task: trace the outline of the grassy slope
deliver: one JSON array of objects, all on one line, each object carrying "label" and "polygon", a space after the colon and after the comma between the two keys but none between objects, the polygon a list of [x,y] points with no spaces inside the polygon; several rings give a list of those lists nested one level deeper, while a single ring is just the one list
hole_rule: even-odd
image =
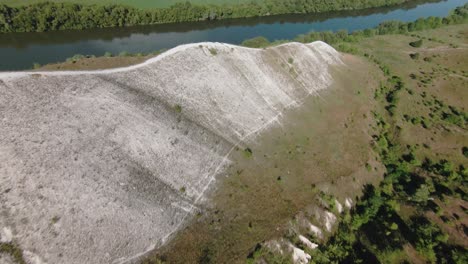
[{"label": "grassy slope", "polygon": [[[215,205],[204,212],[163,251],[163,258],[169,263],[245,263],[245,258],[257,243],[274,238],[286,232],[289,227],[288,223],[299,212],[311,204],[317,204],[317,192],[324,190],[340,200],[358,195],[362,184],[379,180],[383,170],[378,165],[369,172],[366,168],[366,163],[375,164],[376,155],[369,146],[370,138],[370,111],[374,105],[367,103],[374,96],[371,87],[377,85],[378,70],[363,60],[347,55],[344,61],[353,67],[337,69],[334,75],[336,81],[333,87],[308,100],[303,107],[285,114],[281,120],[282,125],[271,129],[248,146],[254,151],[252,157],[247,158],[241,149],[231,157],[235,161],[227,179],[222,179],[218,188],[211,198]],[[319,226],[323,224],[310,217],[310,221]],[[369,71],[375,74],[368,75]]]},{"label": "grassy slope", "polygon": [[[365,53],[389,67],[391,74],[399,76],[406,87],[399,92],[399,100],[394,116],[389,115],[382,100],[369,97],[369,92],[379,89],[375,79],[364,80],[361,75],[364,71],[386,83],[386,78],[375,71],[375,66],[356,63],[355,80],[341,79],[342,85],[340,94],[325,94],[307,114],[315,124],[325,122],[325,134],[315,125],[303,125],[309,129],[291,129],[300,135],[305,131],[315,131],[308,134],[320,145],[307,143],[302,146],[300,137],[284,137],[279,141],[260,140],[261,145],[275,146],[265,152],[254,149],[254,155],[272,159],[274,166],[287,171],[277,172],[266,163],[259,168],[242,163],[240,173],[231,175],[215,195],[216,207],[184,231],[158,256],[170,263],[174,262],[221,261],[241,262],[255,246],[255,244],[276,237],[286,236],[288,220],[293,221],[295,214],[307,205],[307,196],[311,202],[315,190],[306,191],[312,179],[321,179],[321,172],[336,180],[339,175],[349,175],[353,169],[358,181],[365,177],[360,167],[364,167],[362,156],[365,150],[357,151],[354,167],[346,173],[338,169],[348,167],[341,153],[334,167],[325,161],[334,157],[331,153],[341,147],[337,143],[364,139],[362,132],[380,133],[376,130],[370,130],[361,125],[354,125],[344,132],[333,132],[342,129],[343,119],[328,112],[332,109],[346,114],[351,121],[373,108],[371,102],[377,104],[375,108],[391,124],[389,128],[402,152],[408,151],[407,146],[415,147],[416,158],[422,161],[426,156],[436,162],[442,159],[451,160],[456,170],[461,164],[467,165],[467,159],[462,153],[462,146],[468,146],[468,135],[465,125],[457,126],[437,117],[440,113],[431,109],[435,100],[443,101],[447,110],[447,106],[453,106],[462,111],[468,110],[468,81],[467,42],[468,32],[465,24],[418,32],[413,35],[392,35],[367,38],[351,45],[361,54]],[[409,237],[420,225],[415,219],[426,218],[436,225],[448,238],[446,245],[459,246],[466,251],[468,239],[464,231],[468,223],[466,215],[467,202],[458,187],[449,184],[455,191],[444,194],[432,193],[435,205],[432,209],[411,201],[413,194],[399,191],[398,209],[387,215],[380,213],[376,221],[363,226],[356,234],[360,248],[355,250],[376,256],[382,263],[399,263],[406,261],[413,263],[426,263],[435,257],[428,251],[424,251]],[[275,154],[295,145],[306,149],[306,153],[320,153],[320,155],[304,155],[312,166],[302,162],[300,157],[278,156],[284,163],[277,165]],[[411,189],[420,186],[416,181],[445,181],[442,176],[418,170],[410,178],[405,187]],[[288,175],[289,166],[300,169],[292,172],[294,176],[283,182],[284,187],[278,187],[273,183],[277,175]],[[255,255],[258,263],[263,258],[283,262],[284,258],[273,256],[262,249],[261,253]],[[345,183],[331,182],[337,193],[345,191],[350,184],[349,177],[345,177]],[[363,103],[371,107],[359,112],[352,106],[360,96],[366,99]],[[405,120],[404,115],[412,117],[425,117],[427,127]],[[419,48],[409,47],[408,42],[424,38],[423,46]],[[309,251],[313,259],[319,263],[329,263],[318,256]],[[350,151],[363,146],[363,142],[341,150]],[[392,239],[398,239],[396,248],[384,244]],[[393,220],[399,222],[396,230],[387,230]],[[420,53],[420,58],[416,60],[410,58],[409,53]],[[381,172],[372,170],[372,174],[377,180]],[[453,254],[437,252],[439,248],[435,246],[436,254]],[[350,134],[355,133],[361,128],[361,134]],[[435,117],[430,117],[429,113],[435,113]],[[183,255],[176,252],[187,252]]]},{"label": "grassy slope", "polygon": [[96,57],[70,58],[63,62],[44,65],[35,69],[39,71],[68,70],[94,70],[115,68],[124,67],[141,63],[151,58],[157,54],[152,54],[146,55],[121,56],[103,57]]},{"label": "grassy slope", "polygon": [[[65,2],[71,3],[90,4],[97,4],[101,5],[108,4],[122,4],[144,9],[166,7],[170,6],[178,2],[190,2],[196,4],[236,4],[246,2],[253,2],[250,0],[187,0],[124,0],[47,0],[47,1],[60,3]],[[45,2],[46,0],[27,0],[23,1],[13,0],[0,0],[0,4],[5,4],[11,6],[19,6],[41,2]]]},{"label": "grassy slope", "polygon": [[[465,24],[418,32],[413,32],[414,36],[404,35],[395,35],[379,36],[363,40],[353,46],[363,52],[371,54],[390,67],[395,74],[401,77],[414,94],[412,95],[407,92],[402,93],[396,119],[399,126],[403,128],[402,139],[402,144],[428,144],[431,149],[421,149],[420,155],[435,158],[442,155],[461,164],[466,161],[459,150],[461,141],[466,139],[466,133],[462,130],[454,128],[441,129],[437,124],[438,120],[433,120],[433,127],[429,129],[407,122],[403,116],[407,115],[411,117],[422,117],[429,119],[430,107],[424,105],[425,101],[429,101],[434,97],[463,110],[468,111],[467,91],[468,62],[465,58],[468,54],[468,30]],[[408,45],[409,42],[419,39],[419,37],[426,37],[421,48],[414,48]],[[419,53],[419,59],[410,59],[410,53]],[[410,74],[416,74],[416,79],[411,79]],[[431,37],[434,41],[426,40]]]},{"label": "grassy slope", "polygon": [[[468,109],[468,63],[466,59],[468,55],[468,30],[465,24],[418,32],[411,35],[397,35],[379,36],[363,40],[354,45],[359,51],[370,54],[389,67],[392,73],[401,77],[408,88],[400,93],[398,106],[394,117],[395,125],[401,127],[401,131],[397,140],[402,147],[408,145],[417,147],[416,154],[418,159],[422,160],[427,157],[434,161],[446,159],[452,162],[457,169],[459,165],[467,165],[467,159],[462,153],[462,147],[468,146],[468,133],[466,129],[466,123],[460,127],[439,119],[437,111],[433,111],[436,99],[448,106],[454,106],[465,113]],[[434,202],[440,208],[421,212],[419,206],[409,203],[403,203],[399,214],[402,219],[409,222],[411,218],[421,214],[437,225],[448,237],[448,244],[463,246],[466,250],[468,246],[467,237],[464,228],[468,223],[465,209],[468,205],[464,198],[456,195],[445,195],[443,199],[435,198]],[[407,243],[401,252],[386,253],[377,251],[373,252],[383,260],[387,259],[387,263],[396,263],[404,259],[417,263],[427,261],[427,256],[415,250],[414,245]],[[412,48],[408,43],[423,37],[423,45],[419,48]],[[408,118],[419,118],[426,121],[427,127],[407,121]],[[425,172],[420,172],[418,176],[427,179],[435,176]],[[419,53],[419,59],[411,59],[409,54]]]}]

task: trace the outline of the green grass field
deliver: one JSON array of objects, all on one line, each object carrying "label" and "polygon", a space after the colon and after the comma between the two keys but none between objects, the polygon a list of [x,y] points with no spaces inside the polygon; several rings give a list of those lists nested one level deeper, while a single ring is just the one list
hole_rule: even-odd
[{"label": "green grass field", "polygon": [[[146,9],[155,8],[167,7],[172,5],[178,2],[187,2],[184,0],[99,0],[101,1],[95,0],[47,0],[50,2],[55,2],[59,3],[64,2],[70,3],[89,4],[98,4],[102,5],[109,4],[119,4],[128,5],[134,7]],[[245,2],[252,2],[252,0],[189,0],[187,1],[196,4],[220,4],[218,5],[227,4],[237,4]],[[33,4],[41,2],[45,2],[45,0],[26,0],[22,1],[14,0],[0,0],[0,4],[4,4],[16,7],[29,4]]]}]

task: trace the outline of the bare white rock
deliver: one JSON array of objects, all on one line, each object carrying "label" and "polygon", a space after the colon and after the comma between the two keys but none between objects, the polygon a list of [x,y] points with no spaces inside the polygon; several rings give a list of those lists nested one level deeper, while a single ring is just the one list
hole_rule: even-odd
[{"label": "bare white rock", "polygon": [[323,234],[321,229],[318,227],[314,225],[310,224],[309,228],[312,233],[318,238],[321,239],[323,238]]},{"label": "bare white rock", "polygon": [[[268,49],[252,49],[217,43],[202,43],[179,46],[141,64],[124,68],[96,71],[54,72],[14,72],[0,73],[0,203],[0,227],[13,226],[14,239],[35,263],[123,263],[135,260],[149,251],[164,244],[186,223],[197,207],[206,202],[206,193],[229,164],[229,154],[235,146],[247,141],[252,143],[254,137],[269,127],[281,122],[281,115],[286,108],[299,107],[304,98],[328,87],[332,82],[328,66],[340,63],[340,54],[322,41],[309,44],[291,43]],[[9,237],[2,229],[2,240]],[[217,49],[217,54],[213,55],[209,49]],[[182,111],[175,111],[177,104]]]},{"label": "bare white rock", "polygon": [[290,244],[289,246],[292,251],[292,255],[293,261],[295,264],[306,264],[310,262],[311,256],[305,252],[301,249],[294,246],[295,245]]},{"label": "bare white rock", "polygon": [[41,258],[36,254],[32,252],[25,250],[23,252],[23,258],[27,264],[46,264],[46,262],[43,262]]},{"label": "bare white rock", "polygon": [[0,263],[3,264],[16,264],[16,260],[15,262],[12,257],[8,254],[4,253],[0,253]]},{"label": "bare white rock", "polygon": [[311,249],[316,249],[318,246],[319,245],[312,242],[307,238],[301,235],[299,235],[299,240],[306,246]]},{"label": "bare white rock", "polygon": [[328,211],[325,211],[325,216],[324,214],[326,231],[331,232],[332,228],[335,223],[337,219],[335,215],[332,213]]},{"label": "bare white rock", "polygon": [[4,243],[8,243],[12,242],[13,238],[13,235],[11,229],[7,227],[3,227],[0,233],[0,242]]},{"label": "bare white rock", "polygon": [[353,202],[351,198],[346,198],[345,200],[345,204],[346,208],[351,209],[353,205]]},{"label": "bare white rock", "polygon": [[343,207],[341,203],[336,199],[335,198],[335,202],[337,209],[338,212],[341,213],[343,212]]}]

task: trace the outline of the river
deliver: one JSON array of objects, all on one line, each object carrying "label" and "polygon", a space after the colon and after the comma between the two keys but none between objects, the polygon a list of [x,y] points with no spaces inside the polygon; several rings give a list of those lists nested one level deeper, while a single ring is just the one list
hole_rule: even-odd
[{"label": "river", "polygon": [[390,20],[411,21],[424,17],[434,16],[441,17],[447,16],[449,11],[468,2],[468,0],[457,0],[433,1],[414,1],[403,5],[354,11],[333,12],[329,13],[302,15],[285,15],[256,18],[227,20],[208,22],[199,22],[116,28],[97,29],[77,31],[73,30],[37,33],[14,33],[0,34],[0,71],[31,69],[33,63],[44,64],[63,61],[76,54],[93,55],[100,56],[107,52],[117,54],[123,51],[134,53],[146,53],[170,48],[187,43],[208,41],[238,44],[246,39],[258,36],[265,36],[270,40],[291,39],[298,35],[312,31],[334,31],[345,29],[351,32],[357,30],[374,27],[384,21]]}]

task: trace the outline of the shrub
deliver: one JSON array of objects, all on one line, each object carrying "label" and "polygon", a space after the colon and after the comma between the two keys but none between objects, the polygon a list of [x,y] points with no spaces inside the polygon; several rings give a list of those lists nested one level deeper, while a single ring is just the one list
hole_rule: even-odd
[{"label": "shrub", "polygon": [[104,57],[113,57],[113,54],[109,52],[105,52],[104,55]]},{"label": "shrub", "polygon": [[411,52],[410,57],[415,60],[419,59],[420,54],[418,53],[412,53]]},{"label": "shrub", "polygon": [[264,37],[255,37],[257,38],[248,39],[242,42],[241,45],[246,47],[255,48],[261,48],[269,46],[270,44],[269,40]]},{"label": "shrub", "polygon": [[416,191],[412,198],[413,201],[418,203],[425,204],[426,204],[429,199],[430,195],[430,192],[428,187],[426,184],[422,184]]},{"label": "shrub", "polygon": [[126,51],[123,51],[119,53],[119,56],[122,57],[126,57],[132,55]]},{"label": "shrub", "polygon": [[353,54],[358,54],[359,51],[356,48],[344,43],[340,43],[335,48],[341,52]]},{"label": "shrub", "polygon": [[209,50],[212,56],[213,55],[214,56],[218,54],[217,50],[214,48],[210,48]]},{"label": "shrub", "polygon": [[80,54],[75,54],[73,57],[69,58],[66,59],[67,62],[71,62],[74,63],[84,58],[85,58],[85,56]]},{"label": "shrub", "polygon": [[392,104],[388,106],[387,105],[386,109],[389,113],[392,117],[395,113],[396,111],[396,105]]},{"label": "shrub", "polygon": [[419,117],[415,117],[411,119],[411,121],[413,125],[417,125],[421,123],[421,118]]},{"label": "shrub", "polygon": [[248,148],[245,148],[243,152],[244,152],[244,156],[248,158],[252,157],[253,153],[253,152],[250,148],[246,147]]},{"label": "shrub", "polygon": [[409,43],[410,46],[417,48],[422,46],[423,41],[424,40],[420,39],[416,41],[414,41]]},{"label": "shrub", "polygon": [[26,264],[25,259],[24,261],[22,250],[14,244],[12,243],[6,243],[0,242],[0,253],[4,253],[10,255],[16,263],[22,264]]},{"label": "shrub", "polygon": [[468,157],[468,147],[464,146],[462,149],[462,153],[467,159]]}]

